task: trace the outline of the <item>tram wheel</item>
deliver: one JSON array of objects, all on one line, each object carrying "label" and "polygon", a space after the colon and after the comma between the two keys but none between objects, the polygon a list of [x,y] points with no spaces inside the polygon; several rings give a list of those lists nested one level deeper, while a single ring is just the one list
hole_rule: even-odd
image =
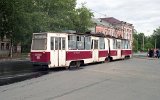
[{"label": "tram wheel", "polygon": [[111,62],[112,60],[112,58],[111,57],[107,57],[105,60],[105,62]]},{"label": "tram wheel", "polygon": [[112,58],[110,57],[108,57],[108,62],[111,62],[112,60]]},{"label": "tram wheel", "polygon": [[76,62],[76,67],[79,68],[81,64],[81,62],[79,61]]},{"label": "tram wheel", "polygon": [[77,68],[78,69],[80,67],[81,63],[80,61],[75,61],[71,62],[68,68],[69,69],[75,68],[73,69]]}]

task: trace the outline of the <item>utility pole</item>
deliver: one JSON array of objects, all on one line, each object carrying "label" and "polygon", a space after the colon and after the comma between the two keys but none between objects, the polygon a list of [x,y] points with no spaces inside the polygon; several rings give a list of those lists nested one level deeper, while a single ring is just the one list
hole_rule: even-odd
[{"label": "utility pole", "polygon": [[138,51],[138,37],[137,39],[137,53]]},{"label": "utility pole", "polygon": [[144,50],[144,34],[143,36],[143,52]]},{"label": "utility pole", "polygon": [[155,50],[156,48],[156,38],[155,40]]}]

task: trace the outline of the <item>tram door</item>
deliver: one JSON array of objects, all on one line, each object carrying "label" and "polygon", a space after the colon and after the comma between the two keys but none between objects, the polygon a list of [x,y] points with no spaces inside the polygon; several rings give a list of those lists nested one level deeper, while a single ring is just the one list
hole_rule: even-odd
[{"label": "tram door", "polygon": [[121,58],[121,40],[117,40],[117,59]]},{"label": "tram door", "polygon": [[66,38],[64,37],[51,37],[51,66],[56,66],[54,67],[61,66],[65,66],[65,61],[66,55],[65,51],[66,53],[65,49],[66,45],[65,44]]},{"label": "tram door", "polygon": [[94,39],[93,38],[92,43],[93,55],[93,60],[94,62],[98,61],[98,40]]}]

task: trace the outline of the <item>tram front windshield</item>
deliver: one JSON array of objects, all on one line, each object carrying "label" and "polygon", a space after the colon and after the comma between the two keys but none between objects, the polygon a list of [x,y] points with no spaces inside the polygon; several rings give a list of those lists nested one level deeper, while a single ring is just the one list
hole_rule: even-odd
[{"label": "tram front windshield", "polygon": [[33,35],[32,44],[32,50],[46,50],[47,48],[46,49],[47,45],[46,47],[47,43],[47,35],[45,34],[35,34]]}]

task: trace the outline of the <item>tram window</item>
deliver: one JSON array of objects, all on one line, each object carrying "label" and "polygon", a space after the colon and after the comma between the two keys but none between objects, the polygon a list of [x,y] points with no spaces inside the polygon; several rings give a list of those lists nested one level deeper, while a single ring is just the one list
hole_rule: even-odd
[{"label": "tram window", "polygon": [[62,50],[65,50],[65,38],[62,38]]},{"label": "tram window", "polygon": [[126,41],[126,49],[128,49],[128,41]]},{"label": "tram window", "polygon": [[113,49],[117,49],[117,42],[114,38],[113,41]]},{"label": "tram window", "polygon": [[63,38],[59,38],[59,50],[63,49],[61,47],[61,39]]},{"label": "tram window", "polygon": [[82,50],[84,49],[84,36],[77,36],[77,49]]},{"label": "tram window", "polygon": [[85,42],[84,41],[84,36],[81,36],[81,41]]},{"label": "tram window", "polygon": [[46,50],[47,48],[47,34],[35,34],[33,35],[32,46],[32,50]]},{"label": "tram window", "polygon": [[58,50],[58,38],[55,38],[55,50]]},{"label": "tram window", "polygon": [[125,48],[126,44],[126,41],[123,42],[124,44],[123,43],[124,47],[123,47],[125,50],[126,46]]},{"label": "tram window", "polygon": [[92,39],[91,49],[93,49],[93,41]]},{"label": "tram window", "polygon": [[105,49],[105,45],[104,38],[100,38],[99,41],[99,48],[101,49]]},{"label": "tram window", "polygon": [[80,36],[77,36],[77,41],[81,41],[81,40]]},{"label": "tram window", "polygon": [[129,49],[129,45],[127,43],[127,49]]},{"label": "tram window", "polygon": [[74,35],[68,35],[68,40],[72,40],[76,41],[76,36]]},{"label": "tram window", "polygon": [[76,41],[68,41],[68,46],[69,50],[75,50],[76,48]]},{"label": "tram window", "polygon": [[85,37],[85,50],[90,50],[91,48],[91,38],[89,37]]},{"label": "tram window", "polygon": [[117,42],[117,49],[120,49],[121,47],[121,43],[119,42]]},{"label": "tram window", "polygon": [[68,35],[68,46],[69,50],[75,50],[76,48],[76,36],[74,35]]},{"label": "tram window", "polygon": [[125,46],[125,49],[130,49],[130,46],[129,41],[125,41],[124,45],[125,44],[124,48]]},{"label": "tram window", "polygon": [[51,37],[51,50],[54,50],[54,37]]},{"label": "tram window", "polygon": [[98,49],[98,40],[94,40],[94,49]]},{"label": "tram window", "polygon": [[128,40],[127,43],[127,49],[130,49],[130,44]]},{"label": "tram window", "polygon": [[124,44],[124,49],[127,49],[127,41],[125,41]]},{"label": "tram window", "polygon": [[32,48],[32,50],[46,50],[47,46],[46,48],[47,40],[45,39],[33,39]]},{"label": "tram window", "polygon": [[125,47],[125,41],[123,39],[121,42],[121,48],[124,49]]},{"label": "tram window", "polygon": [[83,50],[84,48],[84,42],[80,41],[77,41],[77,47],[79,50]]}]

